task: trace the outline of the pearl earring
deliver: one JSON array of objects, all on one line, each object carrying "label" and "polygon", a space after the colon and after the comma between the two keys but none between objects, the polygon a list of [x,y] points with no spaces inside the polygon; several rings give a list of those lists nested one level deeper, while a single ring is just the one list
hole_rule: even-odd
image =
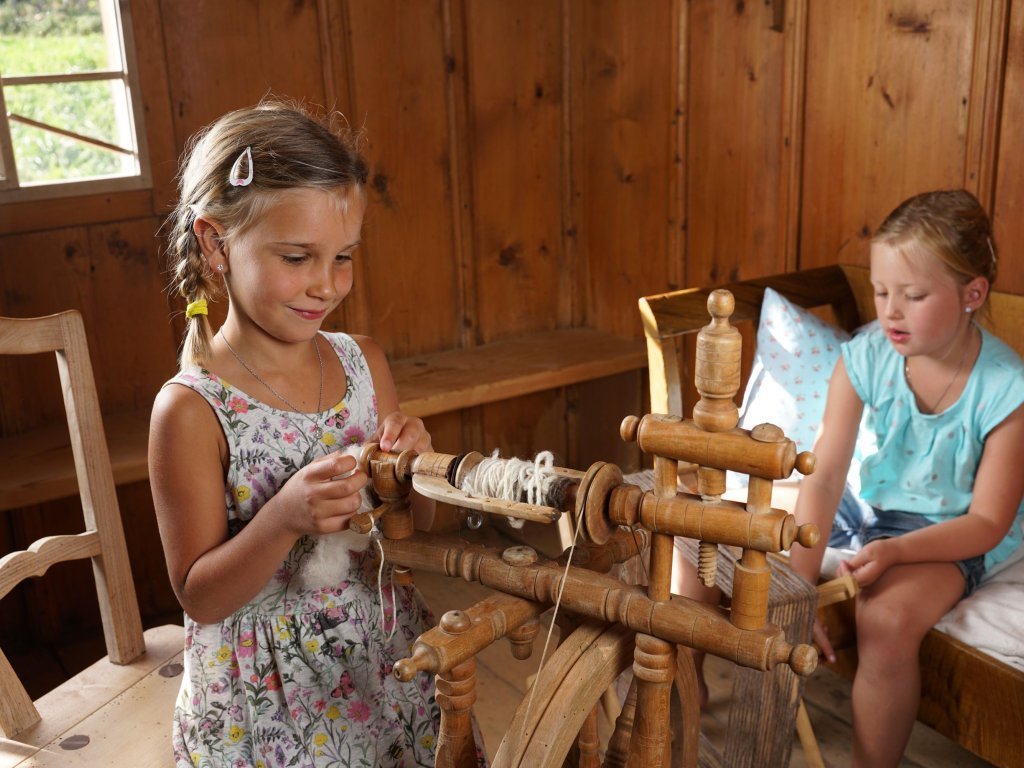
[{"label": "pearl earring", "polygon": [[964,311],[968,314],[972,313],[973,309],[972,307],[968,306],[966,306]]}]

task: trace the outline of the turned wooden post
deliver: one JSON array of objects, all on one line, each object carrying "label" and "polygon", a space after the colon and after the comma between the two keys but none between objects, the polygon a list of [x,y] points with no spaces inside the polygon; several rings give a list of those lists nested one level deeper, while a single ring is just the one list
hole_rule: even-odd
[{"label": "turned wooden post", "polygon": [[[441,716],[435,760],[436,768],[471,768],[476,765],[476,748],[472,730],[471,709],[476,699],[475,682],[476,659],[471,655],[469,659],[436,676],[436,700],[440,708]],[[451,635],[458,635],[470,630],[472,623],[470,617],[462,611],[449,611],[442,616],[439,626],[442,631]]]},{"label": "turned wooden post", "polygon": [[[734,399],[740,384],[742,338],[739,333],[728,321],[736,306],[732,294],[719,288],[708,296],[707,307],[713,321],[698,333],[695,366],[695,386],[701,397],[693,409],[693,422],[702,430],[717,433],[729,431],[738,425],[739,415]],[[726,472],[718,468],[699,466],[697,476],[697,491],[704,501],[710,503],[717,502],[726,489]],[[698,546],[698,576],[706,587],[714,587],[717,565],[717,543],[701,540]]]},{"label": "turned wooden post", "polygon": [[601,768],[599,749],[599,734],[598,719],[600,706],[600,702],[592,708],[579,733],[577,741],[578,756],[577,763],[577,768]]},{"label": "turned wooden post", "polygon": [[[647,634],[638,633],[635,640],[633,672],[637,682],[635,720],[629,748],[627,768],[651,768],[662,765],[672,736],[665,726],[669,719],[676,650],[675,645]],[[674,536],[662,533],[653,533],[651,539],[648,597],[653,601],[668,601],[670,597]],[[653,461],[655,481],[654,492],[658,498],[673,498],[677,495],[678,461],[655,454]]]},{"label": "turned wooden post", "polygon": [[619,715],[616,720],[614,731],[609,740],[605,758],[604,768],[625,768],[631,734],[633,730],[637,697],[637,682],[635,677],[630,683],[627,695]]}]

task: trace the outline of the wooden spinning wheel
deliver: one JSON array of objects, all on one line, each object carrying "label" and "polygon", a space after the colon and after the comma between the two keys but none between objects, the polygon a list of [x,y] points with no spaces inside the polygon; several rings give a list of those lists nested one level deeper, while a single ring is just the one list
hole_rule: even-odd
[{"label": "wooden spinning wheel", "polygon": [[[395,677],[406,681],[422,670],[435,674],[442,717],[436,759],[438,767],[475,764],[470,712],[475,697],[474,654],[504,636],[510,639],[514,656],[525,659],[538,632],[538,615],[555,604],[576,624],[543,667],[499,747],[493,766],[643,766],[696,765],[699,711],[693,667],[685,653],[677,658],[677,645],[695,648],[765,671],[782,662],[803,676],[814,670],[818,658],[811,645],[789,645],[780,629],[766,623],[770,574],[766,553],[789,549],[795,541],[811,547],[819,535],[813,526],[797,526],[792,515],[770,508],[772,481],[788,477],[795,467],[805,474],[813,472],[813,455],[800,453],[778,428],[765,424],[748,431],[737,428],[738,414],[733,400],[739,385],[740,335],[728,323],[734,301],[727,291],[715,291],[707,303],[713,320],[698,336],[696,383],[701,396],[692,420],[653,414],[626,417],[619,432],[653,457],[655,480],[653,493],[624,482],[620,468],[600,461],[585,473],[556,467],[562,481],[557,499],[541,503],[483,497],[460,490],[465,473],[483,458],[476,454],[459,457],[436,453],[393,455],[368,445],[360,459],[382,504],[376,509],[353,518],[352,528],[366,533],[378,525],[385,559],[395,566],[434,570],[493,588],[497,594],[463,611],[450,611],[415,643],[412,656],[395,664]],[[531,548],[519,546],[502,550],[412,531],[408,500],[409,489],[474,512],[549,522],[570,513],[577,533],[579,560],[565,565],[541,560]],[[718,543],[741,547],[729,612],[669,594],[674,537],[699,539],[703,553],[699,572],[712,581]],[[598,706],[606,690],[631,664],[634,677],[629,694],[603,751],[598,745]],[[642,550],[649,553],[647,589],[624,583],[602,572]],[[721,500],[726,469],[750,475],[746,505]],[[677,491],[678,462],[698,465],[698,495]]]}]

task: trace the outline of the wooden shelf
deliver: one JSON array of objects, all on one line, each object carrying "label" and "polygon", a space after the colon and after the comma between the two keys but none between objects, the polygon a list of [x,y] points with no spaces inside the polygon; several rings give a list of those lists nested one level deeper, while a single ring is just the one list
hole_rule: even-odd
[{"label": "wooden shelf", "polygon": [[[421,418],[644,368],[647,364],[645,343],[641,340],[627,339],[588,329],[571,329],[532,334],[481,346],[395,360],[392,365],[402,411]],[[66,425],[61,425],[7,438],[0,438],[0,511],[77,495],[77,483]],[[104,424],[115,483],[124,484],[148,479],[147,451],[149,411],[128,413],[104,414]]]},{"label": "wooden shelf", "polygon": [[580,328],[537,333],[471,348],[447,351],[393,361],[392,366],[402,410],[409,415],[424,417],[587,381],[647,367],[646,346],[642,340],[626,339],[590,329]]},{"label": "wooden shelf", "polygon": [[[77,495],[78,488],[69,436],[65,423],[56,426],[32,431],[12,437],[0,439],[0,511],[11,509]],[[147,451],[149,411],[104,414],[104,425],[115,483],[123,484],[148,479]]]}]

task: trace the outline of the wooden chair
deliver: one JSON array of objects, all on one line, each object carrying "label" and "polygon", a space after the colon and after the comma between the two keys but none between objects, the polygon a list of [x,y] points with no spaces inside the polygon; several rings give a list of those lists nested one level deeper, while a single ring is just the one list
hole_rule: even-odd
[{"label": "wooden chair", "polygon": [[[922,697],[918,715],[920,721],[998,766],[1021,766],[1021,713],[1024,709],[1024,673],[933,629],[926,637],[921,647]],[[835,265],[721,285],[733,293],[736,307],[731,320],[739,327],[745,320],[756,328],[765,288],[769,286],[800,307],[824,310],[832,321],[849,332],[875,318],[873,293],[867,268]],[[706,324],[706,301],[711,289],[690,289],[641,298],[640,307],[648,348],[652,411],[681,414],[685,399],[680,364],[677,346],[680,339],[695,333]],[[837,651],[839,672],[851,678],[856,666],[853,601],[839,601],[820,610]],[[1024,355],[1024,296],[997,291],[990,294],[991,312],[990,330],[1019,352]],[[752,716],[761,705],[758,701],[734,695],[740,718]],[[792,731],[781,723],[773,731],[787,738]],[[832,602],[830,595],[823,595],[820,604]]]},{"label": "wooden chair", "polygon": [[5,554],[0,561],[0,599],[8,595],[22,580],[43,575],[54,563],[91,558],[108,655],[34,702],[0,650],[0,767],[62,764],[154,766],[174,764],[170,743],[170,721],[182,670],[183,626],[167,625],[143,633],[82,320],[78,312],[70,311],[46,317],[26,319],[0,318],[0,355],[23,355],[56,352],[83,513],[84,532],[44,537],[25,550]]}]

